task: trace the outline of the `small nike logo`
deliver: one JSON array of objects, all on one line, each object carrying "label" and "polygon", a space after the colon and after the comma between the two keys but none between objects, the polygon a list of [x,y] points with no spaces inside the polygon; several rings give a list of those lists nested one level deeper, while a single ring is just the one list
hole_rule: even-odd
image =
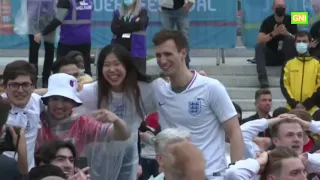
[{"label": "small nike logo", "polygon": [[166,103],[163,103],[159,102],[159,106],[162,106]]}]

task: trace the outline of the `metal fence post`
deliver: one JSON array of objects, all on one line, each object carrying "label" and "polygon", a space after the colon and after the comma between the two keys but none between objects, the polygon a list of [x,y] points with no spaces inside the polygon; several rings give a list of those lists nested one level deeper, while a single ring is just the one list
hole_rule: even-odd
[{"label": "metal fence post", "polygon": [[219,66],[220,65],[221,57],[221,49],[215,49],[217,50],[216,61],[216,65]]},{"label": "metal fence post", "polygon": [[221,51],[222,64],[225,64],[225,56],[224,51],[225,53],[224,48],[222,48]]}]

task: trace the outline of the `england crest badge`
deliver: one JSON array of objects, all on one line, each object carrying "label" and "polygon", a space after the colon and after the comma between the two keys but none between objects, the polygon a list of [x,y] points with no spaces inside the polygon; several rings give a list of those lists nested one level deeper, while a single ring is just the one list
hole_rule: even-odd
[{"label": "england crest badge", "polygon": [[188,103],[188,110],[191,115],[195,116],[199,114],[200,114],[201,110],[201,102],[198,98],[198,100],[190,101]]}]

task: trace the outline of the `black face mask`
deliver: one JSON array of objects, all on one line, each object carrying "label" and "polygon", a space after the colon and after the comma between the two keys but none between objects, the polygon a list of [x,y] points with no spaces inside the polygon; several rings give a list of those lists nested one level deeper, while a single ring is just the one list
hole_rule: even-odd
[{"label": "black face mask", "polygon": [[275,14],[278,16],[284,16],[285,12],[285,8],[283,7],[277,7],[275,10]]}]

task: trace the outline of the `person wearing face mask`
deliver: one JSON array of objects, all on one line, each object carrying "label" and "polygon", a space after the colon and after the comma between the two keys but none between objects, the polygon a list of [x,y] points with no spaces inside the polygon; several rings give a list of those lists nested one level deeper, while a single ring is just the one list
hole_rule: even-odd
[{"label": "person wearing face mask", "polygon": [[284,0],[274,0],[273,6],[274,14],[269,16],[262,22],[258,36],[258,43],[255,49],[255,57],[257,68],[258,78],[260,82],[260,87],[265,88],[269,87],[269,84],[267,75],[266,66],[282,66],[284,62],[293,58],[297,53],[293,51],[294,47],[294,36],[298,30],[297,25],[291,24],[291,16],[285,13],[286,7]]},{"label": "person wearing face mask", "polygon": [[319,103],[320,99],[320,62],[316,59],[310,55],[309,50],[310,43],[311,41],[311,37],[309,33],[305,31],[299,31],[295,37],[296,50],[298,55],[292,59],[286,62],[283,67],[282,72],[280,83],[282,93],[285,98],[287,102],[286,108],[291,109],[296,108],[305,109],[312,115],[314,119],[320,119]]},{"label": "person wearing face mask", "polygon": [[79,85],[80,84],[85,84],[93,82],[93,78],[89,75],[85,73],[84,59],[85,59],[84,55],[81,52],[77,51],[70,51],[65,57],[68,59],[73,59],[70,61],[74,60],[77,64],[75,65],[78,67],[79,71],[79,77],[77,77]]},{"label": "person wearing face mask", "polygon": [[113,35],[112,43],[120,44],[124,47],[129,51],[130,51],[133,58],[133,60],[141,72],[146,73],[147,44],[146,39],[146,30],[148,25],[149,19],[147,12],[147,10],[141,7],[141,0],[123,0],[122,4],[120,9],[115,10],[114,15],[111,26],[111,30]]}]

